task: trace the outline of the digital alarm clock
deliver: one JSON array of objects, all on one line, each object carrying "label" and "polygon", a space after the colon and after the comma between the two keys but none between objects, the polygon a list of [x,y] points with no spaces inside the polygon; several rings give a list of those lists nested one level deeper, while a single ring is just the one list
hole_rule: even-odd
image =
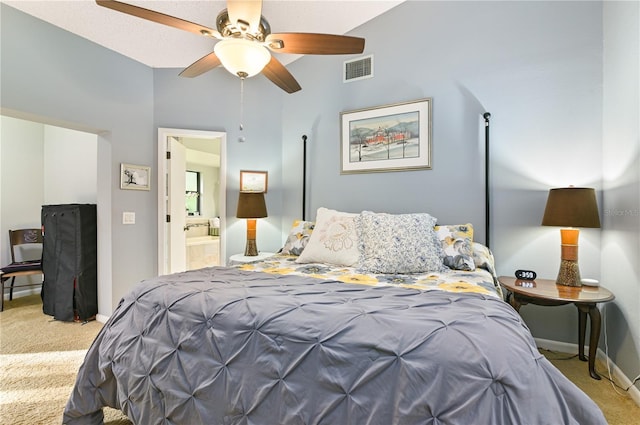
[{"label": "digital alarm clock", "polygon": [[515,276],[517,279],[526,280],[534,280],[537,276],[536,272],[535,271],[527,270],[518,270],[515,272]]}]

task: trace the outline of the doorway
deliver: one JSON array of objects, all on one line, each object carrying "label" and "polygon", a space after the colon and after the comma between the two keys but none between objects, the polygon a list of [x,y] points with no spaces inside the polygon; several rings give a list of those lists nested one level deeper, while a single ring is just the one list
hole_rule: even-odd
[{"label": "doorway", "polygon": [[[226,133],[222,132],[164,128],[158,128],[158,221],[158,274],[163,275],[211,265],[223,265],[226,254],[225,244],[226,202]],[[188,171],[198,173],[200,193],[194,194],[192,189],[188,196],[198,196],[198,211],[192,209],[193,202],[187,202],[186,178]],[[200,256],[194,260],[193,253],[207,252],[207,263]]]},{"label": "doorway", "polygon": [[[43,164],[40,177],[33,175],[20,186],[2,192],[0,225],[3,237],[15,223],[41,224],[41,206],[45,204],[74,203],[97,203],[98,244],[97,248],[98,276],[98,321],[105,322],[120,298],[113,299],[112,274],[112,224],[111,187],[112,175],[110,134],[77,124],[67,123],[62,127],[54,120],[44,117],[12,111],[2,111],[2,159],[12,166],[2,168],[4,177],[19,175],[18,169],[25,161]],[[77,161],[78,147],[84,153],[82,161]],[[2,237],[0,247],[9,246],[8,240]],[[85,150],[89,144],[93,146],[89,151]],[[8,257],[2,262],[9,264]],[[16,172],[12,173],[13,167],[17,167]]]}]

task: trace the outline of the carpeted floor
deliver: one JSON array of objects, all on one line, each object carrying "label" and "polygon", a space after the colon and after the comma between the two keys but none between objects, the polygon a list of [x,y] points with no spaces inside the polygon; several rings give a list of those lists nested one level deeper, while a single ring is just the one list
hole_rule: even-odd
[{"label": "carpeted floor", "polygon": [[[84,324],[55,321],[49,316],[43,314],[41,300],[39,295],[15,299],[10,302],[5,301],[5,310],[0,313],[0,424],[23,425],[60,425],[62,421],[62,414],[75,380],[76,373],[84,358],[86,351],[103,325],[95,321]],[[105,425],[128,425],[132,424],[119,410],[105,409]]]},{"label": "carpeted floor", "polygon": [[589,376],[587,363],[579,360],[576,355],[540,350],[558,369],[598,404],[610,425],[636,425],[640,423],[640,407],[632,400],[630,396],[621,389],[613,386],[611,382],[607,379],[608,375],[606,367],[602,362],[596,360],[596,370],[602,377],[601,381],[594,380]]},{"label": "carpeted floor", "polygon": [[[5,302],[5,311],[0,314],[0,424],[25,425],[61,425],[62,412],[74,383],[76,374],[86,351],[103,324],[94,321],[86,324],[58,322],[43,314],[39,294]],[[627,394],[620,389],[616,391],[606,379],[597,382],[589,377],[587,364],[568,354],[542,351],[545,356],[601,407],[610,425],[636,425],[640,416],[640,409]],[[105,425],[127,425],[131,424],[120,411],[105,408]],[[602,376],[606,370],[603,364],[597,364],[597,370]]]}]

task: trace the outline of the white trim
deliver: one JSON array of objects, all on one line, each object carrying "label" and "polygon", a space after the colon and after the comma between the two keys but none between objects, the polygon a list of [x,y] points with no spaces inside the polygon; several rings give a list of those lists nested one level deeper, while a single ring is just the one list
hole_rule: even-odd
[{"label": "white trim", "polygon": [[[612,360],[608,358],[604,351],[598,348],[597,353],[597,358],[611,367],[612,378],[621,386],[625,388],[630,386],[630,388],[627,392],[633,401],[640,407],[640,391],[637,387],[633,385],[629,378],[622,372]],[[578,352],[578,345],[574,344],[550,340],[538,338],[533,338],[539,348],[549,350],[572,354]],[[585,346],[585,352],[588,352],[588,346]]]},{"label": "white trim", "polygon": [[[538,348],[565,353],[572,354],[578,352],[578,345],[576,344],[561,342],[557,341],[538,338],[534,338],[535,341]],[[584,351],[588,352],[588,346],[586,346]]]},{"label": "white trim", "polygon": [[[22,290],[14,291],[13,297],[14,301],[17,298],[24,297],[41,293],[41,288],[36,288],[30,289],[23,288]],[[110,315],[96,314],[96,321],[105,324],[110,317]],[[9,295],[7,292],[4,296],[4,301],[9,301]]]},{"label": "white trim", "polygon": [[[35,286],[29,289],[26,287],[20,285],[16,285],[13,294],[13,299],[24,297],[41,293],[41,287]],[[9,292],[4,293],[4,300],[9,302]],[[11,287],[5,282],[5,291]]]},{"label": "white trim", "polygon": [[97,315],[96,316],[96,321],[103,324],[107,322],[107,321],[110,317],[110,316],[99,314]]}]

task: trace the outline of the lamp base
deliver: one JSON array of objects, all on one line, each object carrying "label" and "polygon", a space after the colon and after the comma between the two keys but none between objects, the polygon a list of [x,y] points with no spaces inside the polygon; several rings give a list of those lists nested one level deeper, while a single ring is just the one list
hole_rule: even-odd
[{"label": "lamp base", "polygon": [[256,219],[247,219],[247,237],[245,251],[244,256],[257,256],[258,254],[257,246],[256,241]]},{"label": "lamp base", "polygon": [[563,285],[567,286],[578,287],[582,286],[578,262],[576,261],[565,259],[561,259],[560,269],[557,278],[556,283],[559,285]]},{"label": "lamp base", "polygon": [[255,239],[247,239],[244,255],[245,256],[258,256],[257,244]]}]

